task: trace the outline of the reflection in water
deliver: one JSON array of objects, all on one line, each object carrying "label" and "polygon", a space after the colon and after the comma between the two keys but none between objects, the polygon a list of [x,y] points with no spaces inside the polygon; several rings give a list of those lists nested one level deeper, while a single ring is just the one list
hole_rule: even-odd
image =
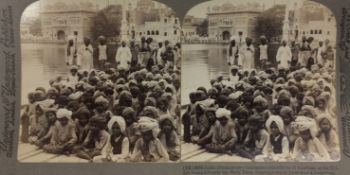
[{"label": "reflection in water", "polygon": [[210,87],[210,80],[219,76],[219,75],[228,76],[229,72],[229,66],[227,65],[226,52],[226,45],[216,45],[193,44],[189,45],[183,45],[182,50],[183,54],[182,61],[182,73],[181,92],[182,96],[181,103],[184,104],[189,104],[188,94],[196,89],[201,86],[208,88]]},{"label": "reflection in water", "polygon": [[49,80],[59,75],[66,75],[68,71],[68,67],[65,64],[65,49],[64,45],[48,44],[21,44],[22,78],[21,91],[22,95],[21,104],[27,103],[27,94],[32,91],[36,88],[41,86],[47,89],[49,86]]}]

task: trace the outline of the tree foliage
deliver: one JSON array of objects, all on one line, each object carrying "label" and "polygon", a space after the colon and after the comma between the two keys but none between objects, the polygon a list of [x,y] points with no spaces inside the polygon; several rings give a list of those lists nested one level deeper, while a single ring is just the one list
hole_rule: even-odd
[{"label": "tree foliage", "polygon": [[204,19],[206,20],[203,20],[203,22],[197,26],[196,31],[199,36],[208,36],[208,19]]},{"label": "tree foliage", "polygon": [[270,8],[260,14],[257,18],[254,29],[256,35],[259,36],[264,35],[266,36],[269,41],[273,38],[279,38],[282,36],[283,30],[283,22],[285,14],[285,9],[286,9],[285,5],[277,5],[275,6]]},{"label": "tree foliage", "polygon": [[93,18],[91,29],[93,40],[97,39],[100,35],[107,37],[115,37],[120,35],[120,31],[122,19],[122,6],[120,5],[112,5],[103,9],[96,14]]},{"label": "tree foliage", "polygon": [[29,33],[34,36],[42,36],[42,33],[41,22],[40,18],[38,18],[33,21],[33,22],[29,27]]}]

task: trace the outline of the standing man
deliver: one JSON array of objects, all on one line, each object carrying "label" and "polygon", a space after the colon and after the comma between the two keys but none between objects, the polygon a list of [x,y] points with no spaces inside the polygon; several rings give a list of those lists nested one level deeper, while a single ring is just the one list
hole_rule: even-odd
[{"label": "standing man", "polygon": [[99,36],[98,39],[99,43],[97,49],[98,53],[98,57],[99,65],[100,69],[104,70],[105,68],[105,64],[107,60],[107,51],[106,38],[103,36]]},{"label": "standing man", "polygon": [[289,65],[291,61],[292,55],[291,50],[288,45],[287,47],[287,43],[284,39],[282,43],[282,44],[279,48],[277,52],[276,59],[278,64],[278,68],[280,68],[289,69]]},{"label": "standing man", "polygon": [[324,61],[321,54],[322,54],[323,51],[324,53],[325,47],[324,49],[323,41],[319,41],[319,47],[315,49],[315,60],[318,65],[322,65],[322,66],[324,65]]},{"label": "standing man", "polygon": [[292,41],[291,44],[292,59],[291,60],[291,67],[295,67],[297,64],[299,60],[298,61],[299,57],[298,59],[299,53],[299,48],[295,41]]},{"label": "standing man", "polygon": [[121,68],[128,70],[131,63],[132,54],[131,53],[130,48],[126,46],[126,42],[124,41],[122,41],[121,45],[118,49],[115,59],[118,66],[116,67]]},{"label": "standing man", "polygon": [[246,42],[239,51],[241,57],[240,61],[241,63],[240,65],[242,66],[243,70],[247,70],[249,71],[253,69],[254,69],[255,65],[254,64],[254,56],[255,50],[253,45],[252,44],[252,39],[250,37],[246,37]]},{"label": "standing man", "polygon": [[163,61],[161,55],[161,54],[163,47],[163,43],[161,42],[158,43],[158,48],[154,50],[154,53],[152,53],[156,55],[154,56],[156,61],[156,65],[163,65]]},{"label": "standing man", "polygon": [[78,32],[76,31],[74,31],[74,49],[73,58],[72,65],[78,65],[78,57],[77,59],[78,55],[78,46],[77,48],[78,41],[77,36],[78,38]]},{"label": "standing man", "polygon": [[259,48],[259,58],[261,66],[261,69],[265,69],[266,68],[266,64],[268,59],[268,49],[267,40],[265,36],[263,34],[260,38],[261,45],[260,43]]},{"label": "standing man", "polygon": [[227,60],[228,65],[236,65],[238,64],[238,60],[239,50],[237,39],[235,36],[232,36],[230,39],[230,44],[229,44]]},{"label": "standing man", "polygon": [[132,54],[130,69],[133,69],[130,71],[134,72],[133,71],[136,67],[139,61],[139,49],[137,45],[136,46],[134,41],[130,41],[130,46],[131,56]]}]

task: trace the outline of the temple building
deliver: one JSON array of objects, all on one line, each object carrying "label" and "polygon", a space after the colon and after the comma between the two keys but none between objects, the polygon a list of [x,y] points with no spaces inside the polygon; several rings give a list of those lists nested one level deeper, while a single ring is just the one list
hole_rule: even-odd
[{"label": "temple building", "polygon": [[326,39],[330,40],[331,44],[335,44],[336,34],[336,21],[334,16],[332,12],[326,7],[321,4],[315,2],[303,0],[291,0],[287,2],[286,11],[283,30],[283,39],[290,41],[294,40],[297,41],[301,41],[302,37],[313,37],[317,43],[319,41],[325,41]]},{"label": "temple building", "polygon": [[185,41],[190,41],[190,40],[198,38],[199,36],[197,32],[197,27],[202,24],[205,19],[204,18],[200,18],[189,15],[186,15],[184,18],[182,26],[182,34],[183,36]]},{"label": "temple building", "polygon": [[208,31],[209,39],[219,41],[225,41],[229,40],[231,36],[237,36],[242,42],[246,36],[254,38],[256,37],[253,31],[257,16],[262,12],[264,7],[257,3],[249,3],[242,5],[234,5],[228,2],[227,3],[209,8],[207,13],[209,25],[208,23]]},{"label": "temple building", "polygon": [[91,33],[90,28],[92,21],[93,16],[96,14],[96,6],[89,2],[71,3],[68,5],[62,2],[57,2],[52,4],[41,4],[40,13],[41,22],[42,28],[42,33],[45,38],[49,38],[53,40],[66,40],[67,37],[72,36],[76,31],[78,34],[78,40],[81,41],[83,40],[83,37],[91,37]]}]

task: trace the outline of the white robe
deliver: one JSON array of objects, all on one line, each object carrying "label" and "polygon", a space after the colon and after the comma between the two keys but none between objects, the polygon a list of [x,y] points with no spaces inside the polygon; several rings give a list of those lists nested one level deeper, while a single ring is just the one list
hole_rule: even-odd
[{"label": "white robe", "polygon": [[107,60],[107,46],[105,45],[100,45],[98,46],[99,52],[99,57],[98,57],[100,61],[103,60]]},{"label": "white robe", "polygon": [[132,54],[131,53],[130,48],[126,46],[124,47],[120,46],[122,47],[119,47],[115,58],[116,62],[120,62],[120,65],[119,63],[118,68],[130,69],[129,68],[129,64],[127,63],[131,63]]},{"label": "white robe", "polygon": [[280,64],[278,64],[278,68],[289,68],[289,63],[287,62],[290,62],[292,57],[291,49],[287,46],[280,46],[276,55],[276,58],[277,62],[280,62]]},{"label": "white robe", "polygon": [[259,45],[260,54],[259,57],[260,60],[267,60],[268,59],[268,55],[267,50],[268,52],[268,48],[267,44],[263,45]]},{"label": "white robe", "polygon": [[255,65],[254,64],[254,54],[255,50],[253,45],[248,46],[245,44],[240,48],[239,52],[240,54],[239,65],[241,65],[243,70],[249,70],[247,71],[254,69]]},{"label": "white robe", "polygon": [[82,69],[88,70],[93,69],[93,49],[91,45],[86,46],[84,45],[80,47],[78,51],[79,55],[77,59],[77,63],[81,68]]}]

